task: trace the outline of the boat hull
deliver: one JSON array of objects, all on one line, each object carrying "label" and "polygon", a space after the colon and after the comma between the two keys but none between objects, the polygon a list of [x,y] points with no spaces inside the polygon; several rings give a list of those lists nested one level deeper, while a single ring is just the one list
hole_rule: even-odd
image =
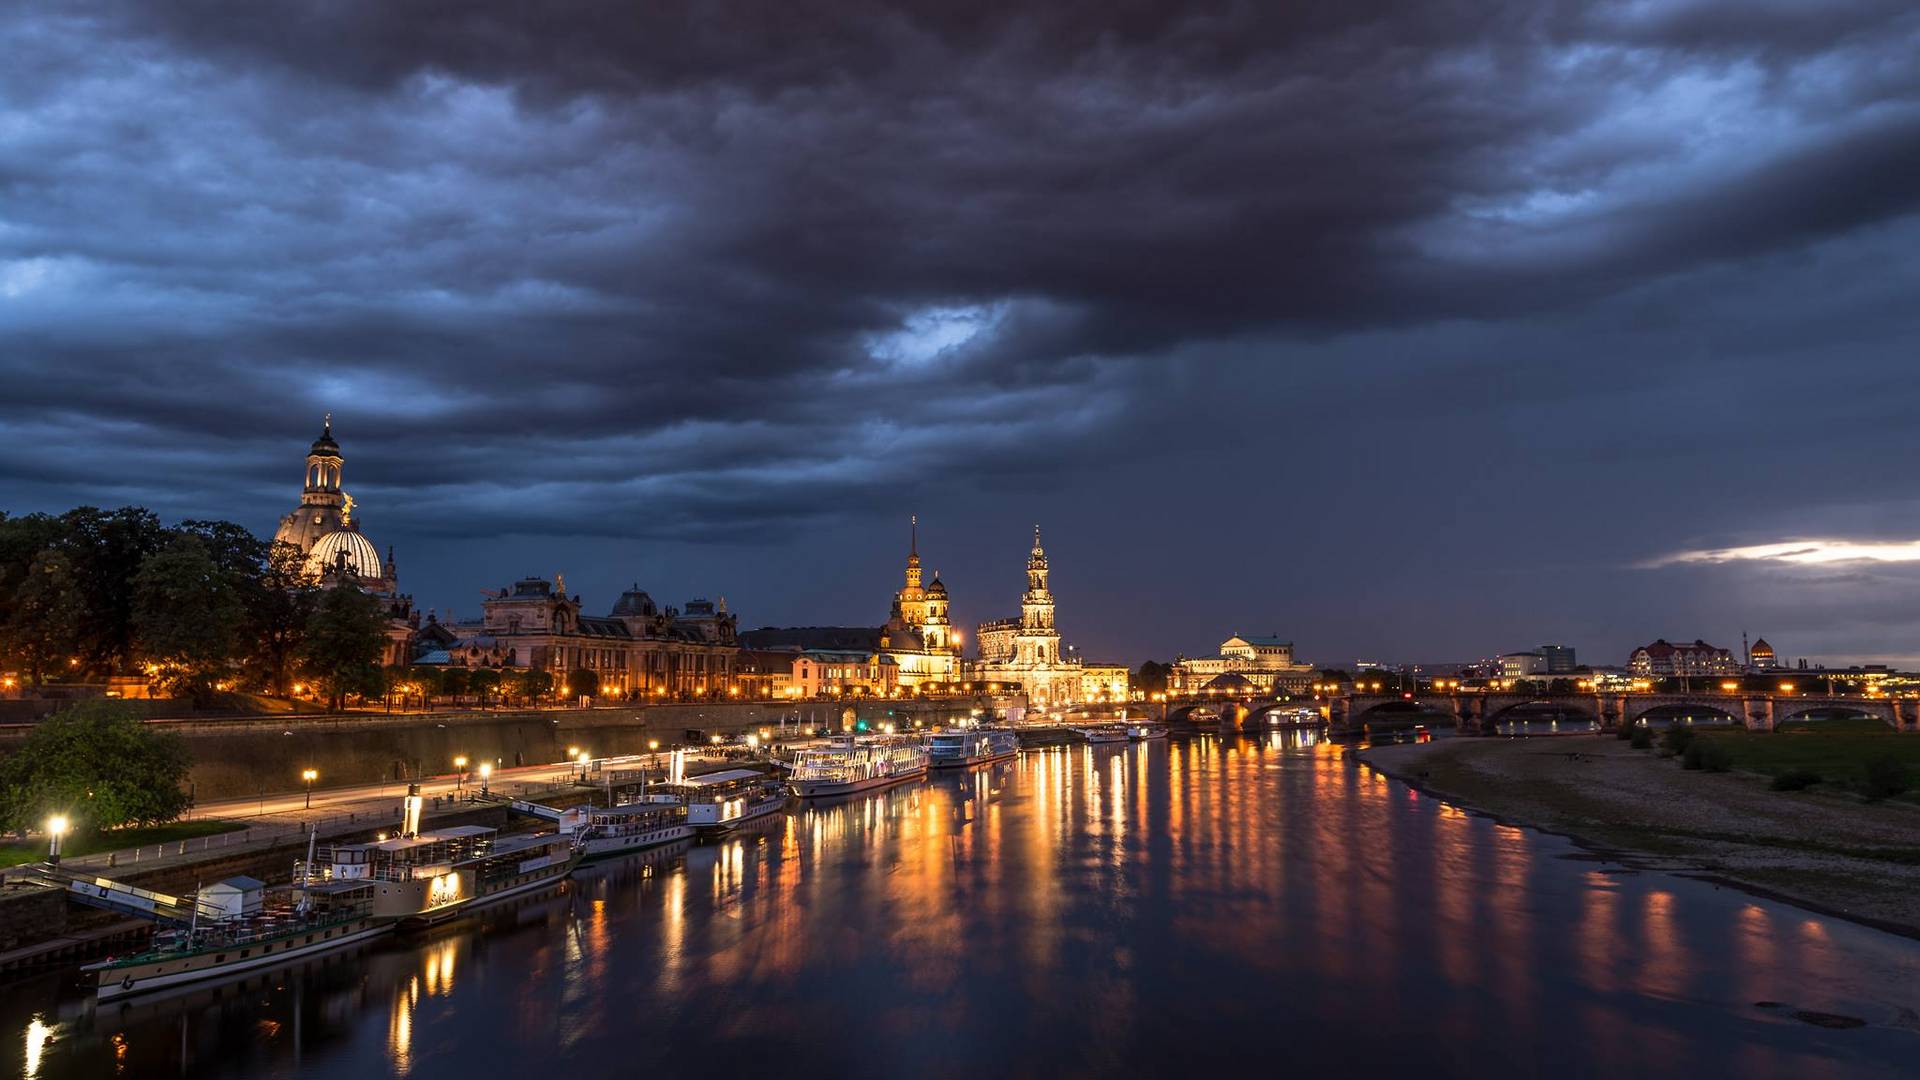
[{"label": "boat hull", "polygon": [[589,837],[579,842],[582,860],[610,858],[688,838],[695,834],[693,827],[683,822],[623,835]]},{"label": "boat hull", "polygon": [[498,886],[467,899],[401,918],[399,924],[402,929],[417,929],[442,923],[511,897],[552,885],[567,878],[581,859],[578,854],[571,858],[551,865],[518,881]]},{"label": "boat hull", "polygon": [[157,958],[149,962],[100,969],[97,996],[103,1002],[161,989],[220,978],[269,966],[280,965],[355,945],[393,930],[393,921],[370,916],[334,927],[314,931],[315,941],[306,943],[307,932],[218,951],[175,957]]},{"label": "boat hull", "polygon": [[700,836],[715,836],[731,832],[743,824],[783,810],[787,801],[784,794],[778,797],[766,799],[746,806],[738,817],[725,820],[708,822],[700,821],[692,825],[692,834]]},{"label": "boat hull", "polygon": [[822,798],[882,789],[912,780],[924,778],[928,770],[927,765],[923,764],[916,768],[897,773],[848,781],[808,780],[790,780],[789,784],[796,796],[802,798]]},{"label": "boat hull", "polygon": [[1015,758],[1019,749],[1015,747],[998,752],[986,753],[965,757],[935,758],[928,763],[931,769],[960,769],[991,764]]}]

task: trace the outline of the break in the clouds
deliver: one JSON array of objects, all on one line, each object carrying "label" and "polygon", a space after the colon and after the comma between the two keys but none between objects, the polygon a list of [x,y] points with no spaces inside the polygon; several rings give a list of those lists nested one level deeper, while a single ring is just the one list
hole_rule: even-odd
[{"label": "break in the clouds", "polygon": [[[12,511],[124,500],[266,525],[288,505],[299,450],[322,412],[334,411],[367,521],[402,548],[403,576],[425,603],[468,603],[475,587],[563,564],[588,588],[623,585],[632,563],[732,597],[749,622],[878,619],[900,518],[917,509],[945,548],[962,616],[1000,615],[1018,590],[1005,565],[1032,520],[1052,525],[1067,632],[1116,657],[1203,650],[1233,629],[1281,629],[1316,659],[1454,657],[1574,636],[1603,655],[1655,634],[1729,634],[1747,594],[1706,573],[1651,589],[1637,566],[1671,551],[1733,551],[1746,537],[1920,534],[1907,468],[1920,186],[1920,11],[1903,2],[1420,3],[1378,5],[376,4],[29,3],[0,11],[0,500]],[[1820,625],[1833,647],[1896,652]]]},{"label": "break in the clouds", "polygon": [[1879,563],[1920,563],[1920,541],[1867,542],[1832,539],[1810,539],[1727,548],[1681,552],[1655,561],[1652,565],[1659,566],[1694,563],[1726,563],[1750,561],[1805,565],[1842,564],[1856,562]]}]

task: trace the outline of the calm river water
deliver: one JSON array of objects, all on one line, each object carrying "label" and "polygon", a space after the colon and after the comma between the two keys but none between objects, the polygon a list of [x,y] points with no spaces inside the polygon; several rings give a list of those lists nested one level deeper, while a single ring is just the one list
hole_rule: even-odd
[{"label": "calm river water", "polygon": [[[1920,1062],[1920,944],[1702,883],[1595,862],[1560,840],[1466,815],[1370,773],[1333,745],[1288,746],[1279,736],[1024,752],[1017,762],[766,821],[750,835],[585,869],[569,887],[434,933],[171,999],[94,1007],[65,976],[0,991],[0,1070],[35,1077],[830,1077],[1323,1074],[1452,1076],[1553,1075],[1913,1076]],[[1867,1026],[1833,1030],[1794,1019],[1796,1009],[1861,1018]]]}]

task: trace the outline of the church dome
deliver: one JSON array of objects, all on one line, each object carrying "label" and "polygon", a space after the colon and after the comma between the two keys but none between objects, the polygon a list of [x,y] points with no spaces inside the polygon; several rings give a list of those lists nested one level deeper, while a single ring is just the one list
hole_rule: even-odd
[{"label": "church dome", "polygon": [[947,589],[943,582],[936,576],[926,590],[927,595],[932,596],[936,595],[942,597],[947,596]]},{"label": "church dome", "polygon": [[347,571],[363,578],[378,578],[382,576],[382,565],[377,549],[366,537],[351,529],[343,529],[325,534],[315,543],[308,556],[306,567],[309,574],[318,577],[332,570],[344,554]]}]

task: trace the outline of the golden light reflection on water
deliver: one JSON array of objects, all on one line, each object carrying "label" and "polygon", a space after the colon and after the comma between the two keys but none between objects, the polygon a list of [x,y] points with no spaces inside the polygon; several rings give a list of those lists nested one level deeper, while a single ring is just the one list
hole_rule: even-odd
[{"label": "golden light reflection on water", "polygon": [[1675,919],[1675,896],[1666,889],[1655,889],[1645,894],[1641,919],[1643,937],[1642,960],[1636,985],[1644,992],[1671,999],[1681,995],[1686,981],[1687,950]]},{"label": "golden light reflection on water", "polygon": [[412,1051],[414,1010],[419,994],[419,981],[417,975],[409,978],[397,988],[389,1012],[387,1047],[389,1063],[395,1076],[408,1076],[413,1067]]},{"label": "golden light reflection on water", "polygon": [[[1342,1045],[1301,1072],[1367,1053],[1376,1034],[1447,1045],[1452,1056],[1508,1030],[1576,1038],[1592,1059],[1630,1074],[1653,1054],[1684,1054],[1704,1001],[1736,1000],[1741,1023],[1753,1023],[1750,1001],[1785,997],[1815,1008],[1826,1002],[1808,983],[1844,981],[1857,957],[1843,928],[1756,900],[1724,899],[1657,875],[1625,876],[1567,856],[1565,845],[1447,807],[1362,769],[1343,747],[1271,732],[1247,740],[1204,739],[1025,751],[1013,761],[835,803],[807,805],[686,851],[683,865],[596,864],[559,897],[503,907],[482,926],[391,951],[353,983],[332,1023],[366,1025],[358,1046],[394,1076],[444,1075],[450,1047],[498,1042],[623,1076],[668,1055],[721,1054],[756,1041],[811,1048],[855,1015],[865,1040],[987,1076],[1019,1056],[1058,1053],[1053,1034],[1074,1045],[1074,1072],[1155,1071],[1139,1055],[1178,1054],[1185,1038],[1243,1039],[1283,1002],[1287,1053],[1339,1027]],[[42,1080],[71,1041],[37,1016],[25,1025],[24,1074]],[[93,1076],[123,1057],[142,1076],[140,1053],[165,1035],[95,1057]],[[1782,1072],[1764,1049],[1730,1061],[1748,1072]],[[267,1042],[265,1016],[227,1026]],[[1660,998],[1659,1020],[1634,1002]]]}]

